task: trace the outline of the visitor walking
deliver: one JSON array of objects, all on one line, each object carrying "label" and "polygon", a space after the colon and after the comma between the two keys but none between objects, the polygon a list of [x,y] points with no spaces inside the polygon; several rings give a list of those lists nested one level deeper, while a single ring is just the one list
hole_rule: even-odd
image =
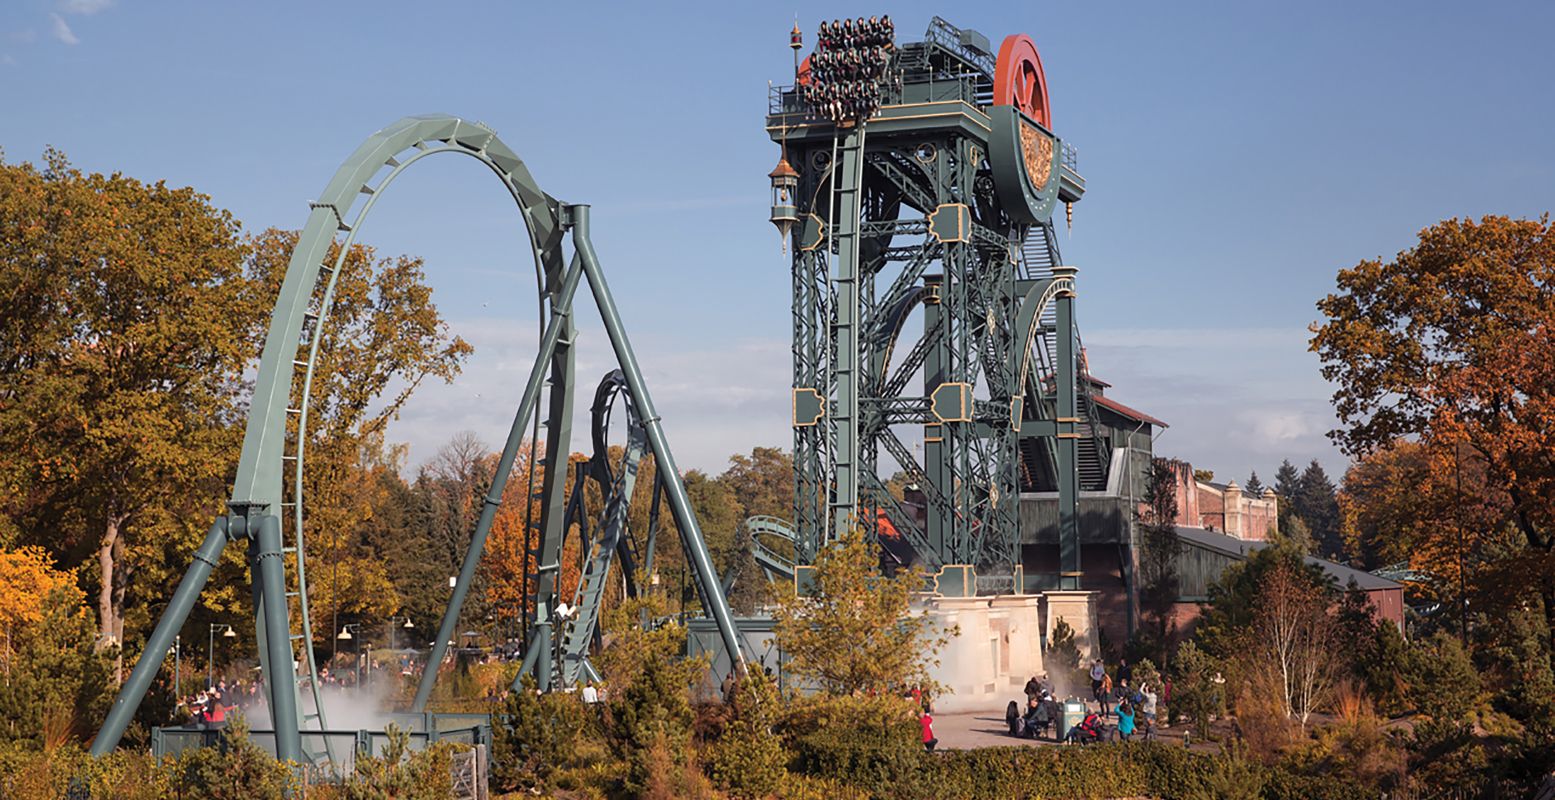
[{"label": "visitor walking", "polygon": [[927,752],[933,753],[938,742],[937,738],[933,734],[932,727],[933,719],[931,713],[931,707],[925,706],[921,712],[919,720],[922,732],[922,741]]},{"label": "visitor walking", "polygon": [[1097,694],[1097,698],[1101,706],[1101,714],[1105,718],[1110,716],[1111,708],[1110,709],[1113,692],[1113,685],[1111,676],[1104,672],[1102,676],[1101,685]]},{"label": "visitor walking", "polygon": [[1104,665],[1100,659],[1094,660],[1089,672],[1093,697],[1098,703],[1103,703],[1103,680],[1107,677]]}]

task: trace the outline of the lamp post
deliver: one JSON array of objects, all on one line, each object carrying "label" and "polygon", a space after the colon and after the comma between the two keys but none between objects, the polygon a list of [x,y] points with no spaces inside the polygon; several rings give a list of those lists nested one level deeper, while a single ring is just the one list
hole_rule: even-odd
[{"label": "lamp post", "polygon": [[173,685],[173,699],[176,706],[181,696],[181,691],[180,687],[181,679],[181,635],[175,635],[174,651],[175,657],[175,677]]},{"label": "lamp post", "polygon": [[217,630],[223,630],[222,637],[226,639],[236,638],[237,635],[230,624],[210,623],[208,627],[208,663],[207,688],[214,685],[214,672],[213,668],[214,660],[214,638]]},{"label": "lamp post", "polygon": [[[336,638],[339,641],[351,641],[354,637],[352,633],[353,629],[360,631],[360,623],[350,623],[343,626]],[[357,685],[360,685],[360,646],[358,645],[353,648],[356,680]]]},{"label": "lamp post", "polygon": [[402,627],[408,630],[414,630],[414,626],[412,620],[407,616],[394,616],[389,619],[389,636],[388,638],[391,652],[396,649],[395,638],[396,623],[403,619],[403,625],[397,627]]}]

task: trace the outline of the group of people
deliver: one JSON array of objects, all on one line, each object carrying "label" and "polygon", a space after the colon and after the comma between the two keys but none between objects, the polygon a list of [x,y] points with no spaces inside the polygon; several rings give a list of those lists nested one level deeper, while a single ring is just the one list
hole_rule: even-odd
[{"label": "group of people", "polygon": [[[1160,688],[1144,682],[1134,685],[1132,670],[1125,659],[1118,668],[1116,682],[1101,660],[1094,660],[1089,670],[1094,708],[1088,704],[1084,716],[1067,730],[1061,730],[1062,706],[1046,673],[1032,677],[1025,686],[1026,705],[1022,710],[1015,700],[1007,706],[1006,719],[1011,736],[1037,739],[1051,728],[1053,737],[1067,743],[1085,744],[1112,739],[1127,741],[1137,734],[1147,739],[1154,739],[1158,705],[1162,700]],[[1107,720],[1116,720],[1109,728]]]},{"label": "group of people", "polygon": [[806,69],[800,76],[801,94],[816,114],[837,121],[845,119],[864,119],[873,114],[880,104],[880,84],[887,79],[886,70],[894,51],[894,26],[889,17],[822,23],[817,48],[808,60]]},{"label": "group of people", "polygon": [[1100,718],[1116,717],[1115,738],[1127,741],[1139,732],[1146,739],[1154,739],[1158,704],[1160,700],[1157,688],[1142,682],[1138,686],[1132,685],[1133,677],[1132,669],[1126,660],[1120,663],[1115,683],[1101,660],[1093,660],[1089,673],[1094,700],[1097,704]]},{"label": "group of people", "polygon": [[226,680],[221,680],[194,694],[178,698],[175,717],[188,720],[189,724],[204,730],[218,730],[224,727],[234,712],[246,709],[260,701],[260,689],[257,684],[249,682],[236,682],[229,686]]}]

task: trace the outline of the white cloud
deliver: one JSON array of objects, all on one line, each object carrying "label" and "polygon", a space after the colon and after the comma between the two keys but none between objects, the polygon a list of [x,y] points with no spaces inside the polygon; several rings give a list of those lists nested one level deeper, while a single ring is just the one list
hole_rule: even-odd
[{"label": "white cloud", "polygon": [[67,13],[85,15],[93,15],[114,5],[116,0],[61,0],[59,7]]},{"label": "white cloud", "polygon": [[52,35],[59,41],[67,45],[75,45],[79,44],[79,40],[64,19],[58,13],[51,13],[50,16],[52,20]]}]

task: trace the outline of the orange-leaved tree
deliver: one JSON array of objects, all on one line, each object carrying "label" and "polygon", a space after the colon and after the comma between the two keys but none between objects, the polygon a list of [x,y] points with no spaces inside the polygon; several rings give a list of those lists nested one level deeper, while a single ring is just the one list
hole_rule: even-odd
[{"label": "orange-leaved tree", "polygon": [[[1547,579],[1555,568],[1555,235],[1547,216],[1534,221],[1487,215],[1479,221],[1451,219],[1421,230],[1417,244],[1389,261],[1367,260],[1339,273],[1337,291],[1317,303],[1326,320],[1313,325],[1311,347],[1322,359],[1324,377],[1337,385],[1333,401],[1343,426],[1331,434],[1346,452],[1361,458],[1404,439],[1420,443],[1432,493],[1449,493],[1455,506],[1466,504],[1495,518],[1464,521],[1465,536],[1487,536],[1503,526],[1515,533],[1519,548],[1507,554],[1480,546],[1475,555],[1486,564],[1480,584],[1534,588],[1548,624],[1547,652],[1555,653],[1555,583]],[[1447,530],[1458,536],[1456,520]]]}]

